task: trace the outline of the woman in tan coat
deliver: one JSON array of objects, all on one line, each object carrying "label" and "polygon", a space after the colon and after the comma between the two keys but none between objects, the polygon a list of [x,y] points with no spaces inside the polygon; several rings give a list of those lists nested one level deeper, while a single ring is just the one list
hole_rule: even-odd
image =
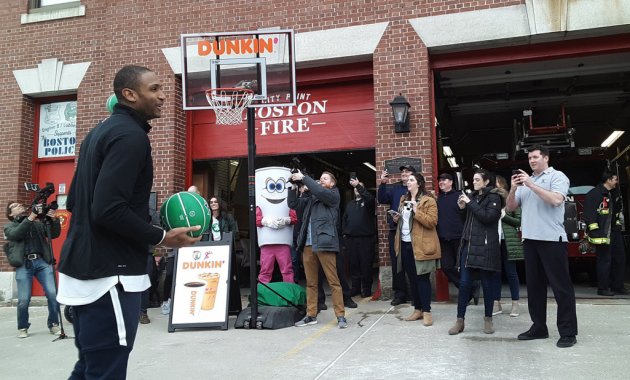
[{"label": "woman in tan coat", "polygon": [[395,241],[395,250],[399,264],[397,268],[402,268],[406,273],[409,279],[415,309],[412,315],[404,320],[413,321],[423,319],[424,326],[431,326],[433,322],[431,311],[431,291],[430,274],[439,268],[441,255],[440,246],[436,228],[438,220],[437,203],[434,197],[426,192],[424,176],[417,174],[411,174],[407,183],[408,193],[401,198],[399,210],[393,215],[394,221],[398,223],[398,228]]}]

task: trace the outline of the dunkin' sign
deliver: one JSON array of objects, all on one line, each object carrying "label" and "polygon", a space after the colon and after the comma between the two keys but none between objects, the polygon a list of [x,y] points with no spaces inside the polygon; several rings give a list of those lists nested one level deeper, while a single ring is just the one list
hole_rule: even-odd
[{"label": "dunkin' sign", "polygon": [[216,40],[212,41],[206,40],[201,40],[197,42],[197,52],[199,56],[207,56],[211,54],[218,55],[241,55],[248,54],[273,53],[274,49],[274,45],[278,43],[279,39],[276,37],[272,38],[250,38],[230,40]]}]

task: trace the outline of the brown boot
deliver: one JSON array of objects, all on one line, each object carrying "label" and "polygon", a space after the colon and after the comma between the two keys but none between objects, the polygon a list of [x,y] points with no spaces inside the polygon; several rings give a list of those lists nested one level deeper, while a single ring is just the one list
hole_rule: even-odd
[{"label": "brown boot", "polygon": [[414,312],[408,317],[403,320],[407,321],[414,321],[423,319],[423,312],[422,310],[414,309]]},{"label": "brown boot", "polygon": [[495,331],[493,325],[492,317],[484,317],[484,330],[483,328],[484,333],[489,334],[493,334]]},{"label": "brown boot", "polygon": [[460,333],[464,330],[464,319],[462,318],[457,318],[457,320],[454,326],[448,331],[449,335],[456,335]]},{"label": "brown boot", "polygon": [[423,325],[426,326],[432,326],[433,324],[432,313],[430,312],[424,312],[423,315]]}]

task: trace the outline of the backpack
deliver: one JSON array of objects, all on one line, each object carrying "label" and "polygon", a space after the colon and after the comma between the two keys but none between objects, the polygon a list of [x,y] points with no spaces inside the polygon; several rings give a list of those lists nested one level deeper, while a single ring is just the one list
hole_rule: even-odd
[{"label": "backpack", "polygon": [[16,268],[23,266],[24,256],[15,251],[11,249],[12,245],[9,241],[3,244],[3,249],[7,257],[7,259],[10,265]]}]

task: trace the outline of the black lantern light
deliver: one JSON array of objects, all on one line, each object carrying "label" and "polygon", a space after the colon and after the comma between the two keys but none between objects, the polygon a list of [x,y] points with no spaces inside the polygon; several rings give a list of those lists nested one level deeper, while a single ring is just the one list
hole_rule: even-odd
[{"label": "black lantern light", "polygon": [[409,120],[409,116],[408,112],[410,105],[406,98],[399,93],[390,103],[393,112],[395,128],[395,133],[405,133],[410,132]]}]

